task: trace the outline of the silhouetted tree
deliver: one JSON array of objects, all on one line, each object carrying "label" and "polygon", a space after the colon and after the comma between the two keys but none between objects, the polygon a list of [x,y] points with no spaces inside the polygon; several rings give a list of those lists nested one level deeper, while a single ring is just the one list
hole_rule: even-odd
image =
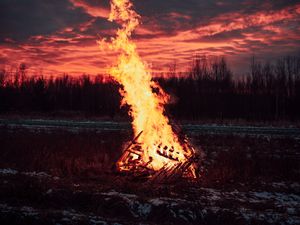
[{"label": "silhouetted tree", "polygon": [[[287,119],[294,120],[300,118],[300,57],[282,57],[274,63],[258,61],[254,56],[250,63],[250,70],[247,76],[240,76],[240,79],[233,79],[232,73],[224,57],[209,59],[204,56],[197,55],[192,61],[190,72],[184,75],[176,76],[177,66],[175,62],[170,68],[169,77],[159,77],[155,79],[165,90],[173,96],[171,102],[167,107],[167,112],[176,118],[193,120],[200,119],[237,119],[241,118],[255,120],[276,120]],[[58,112],[81,112],[89,115],[108,116],[112,118],[116,116],[127,117],[128,106],[120,108],[121,97],[118,91],[120,85],[107,76],[100,76],[92,77],[85,75],[76,78],[68,76],[44,78],[43,76],[27,76],[27,65],[21,64],[16,71],[0,70],[0,112],[4,113],[15,112],[43,112],[47,113]]]}]

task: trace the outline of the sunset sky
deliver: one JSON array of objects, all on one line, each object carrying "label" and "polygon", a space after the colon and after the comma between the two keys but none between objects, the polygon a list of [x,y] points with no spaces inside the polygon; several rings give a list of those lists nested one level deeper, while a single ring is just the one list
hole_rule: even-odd
[{"label": "sunset sky", "polygon": [[[133,2],[136,10],[141,16],[142,23],[133,36],[138,48],[138,52],[154,71],[167,71],[170,64],[177,63],[177,70],[182,71],[187,70],[194,55],[198,54],[209,56],[225,56],[229,63],[234,73],[242,73],[248,70],[249,59],[254,55],[263,60],[273,60],[278,57],[288,55],[300,55],[300,1],[294,0],[271,0],[265,1],[251,0],[136,0]],[[10,70],[21,63],[26,63],[31,74],[59,75],[65,73],[76,75],[85,73],[93,75],[105,72],[107,68],[113,64],[115,59],[113,53],[107,50],[101,50],[96,42],[100,38],[113,36],[119,25],[106,21],[110,10],[109,0],[0,0],[0,22],[1,26],[0,35],[0,69]]]}]

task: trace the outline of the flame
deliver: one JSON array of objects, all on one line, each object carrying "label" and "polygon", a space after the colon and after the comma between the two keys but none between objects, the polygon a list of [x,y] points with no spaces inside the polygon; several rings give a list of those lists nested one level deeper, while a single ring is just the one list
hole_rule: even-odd
[{"label": "flame", "polygon": [[[165,115],[164,105],[169,101],[170,97],[161,88],[158,83],[154,82],[147,66],[142,60],[137,52],[135,43],[131,40],[131,36],[136,27],[140,24],[140,16],[133,9],[132,3],[128,0],[111,0],[111,11],[108,20],[116,22],[122,26],[117,31],[116,38],[111,38],[110,43],[105,38],[99,41],[100,46],[106,45],[112,50],[120,52],[117,65],[111,68],[109,72],[114,79],[122,85],[122,88],[119,90],[123,98],[121,104],[127,104],[131,107],[129,112],[132,119],[132,125],[134,133],[136,136],[142,131],[144,132],[139,136],[138,140],[142,148],[142,154],[140,163],[145,165],[152,170],[158,170],[166,166],[173,166],[187,161],[192,155],[192,151],[184,144],[180,143],[179,139],[173,131],[168,118]],[[121,171],[124,163],[124,158],[121,158],[117,164]],[[163,154],[158,154],[158,149],[166,153],[168,157],[164,157]]]}]

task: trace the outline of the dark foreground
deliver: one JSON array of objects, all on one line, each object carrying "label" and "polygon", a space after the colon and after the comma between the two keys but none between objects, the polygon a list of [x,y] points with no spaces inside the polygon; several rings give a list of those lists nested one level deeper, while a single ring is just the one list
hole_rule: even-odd
[{"label": "dark foreground", "polygon": [[122,145],[132,137],[129,129],[117,129],[79,128],[51,127],[17,126],[0,125],[0,224],[101,224],[209,224],[213,225],[224,224],[300,224],[300,135],[284,135],[263,132],[259,133],[235,132],[229,133],[188,131],[196,146],[201,146],[206,155],[202,177],[198,182],[183,180],[170,184],[152,184],[114,173],[112,168],[121,153]]}]

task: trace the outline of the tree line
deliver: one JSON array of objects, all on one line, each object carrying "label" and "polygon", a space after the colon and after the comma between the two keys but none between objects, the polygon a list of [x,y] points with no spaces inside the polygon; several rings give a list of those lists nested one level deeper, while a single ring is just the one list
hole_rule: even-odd
[{"label": "tree line", "polygon": [[[209,59],[203,56],[195,56],[190,69],[185,75],[176,72],[176,66],[174,65],[167,76],[155,78],[166,91],[172,95],[172,101],[166,107],[167,113],[176,119],[196,120],[201,119],[226,119],[269,120],[299,120],[300,116],[300,57],[290,56],[280,58],[273,63],[260,61],[253,57],[249,65],[249,71],[246,75],[234,76],[224,57]],[[107,116],[112,118],[119,117],[127,117],[128,107],[119,108],[121,99],[118,90],[121,86],[108,77],[100,76],[92,77],[85,75],[76,78],[68,76],[44,78],[43,76],[28,76],[26,65],[22,64],[12,75],[3,69],[0,73],[0,113],[8,113],[15,112],[19,113],[34,112],[50,113],[59,111],[74,112],[80,112],[88,115]]]}]

